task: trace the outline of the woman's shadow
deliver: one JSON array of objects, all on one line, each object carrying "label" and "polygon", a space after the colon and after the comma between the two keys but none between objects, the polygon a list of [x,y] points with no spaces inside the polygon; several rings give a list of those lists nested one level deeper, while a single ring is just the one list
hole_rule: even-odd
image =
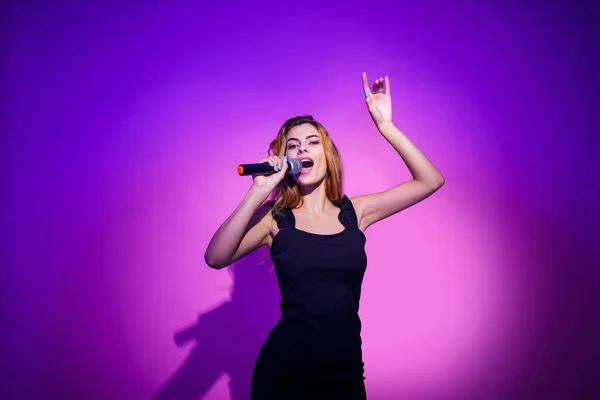
[{"label": "woman's shadow", "polygon": [[280,297],[276,278],[270,260],[263,249],[258,249],[238,261],[228,268],[233,280],[231,299],[208,312],[199,315],[195,324],[183,328],[174,334],[175,345],[181,346],[193,340],[196,342],[187,358],[162,387],[153,399],[159,400],[172,399],[182,400],[202,399],[224,372],[229,376],[230,400],[247,400],[250,396],[250,387],[254,363],[261,347],[280,315],[279,303]]}]

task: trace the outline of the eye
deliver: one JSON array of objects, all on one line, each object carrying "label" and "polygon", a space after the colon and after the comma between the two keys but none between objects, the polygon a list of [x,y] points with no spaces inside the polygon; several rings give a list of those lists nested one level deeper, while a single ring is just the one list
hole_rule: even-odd
[{"label": "eye", "polygon": [[319,144],[319,142],[317,141],[312,141],[308,143],[312,145],[313,144],[317,145],[315,144]]},{"label": "eye", "polygon": [[289,150],[293,149],[298,146],[294,144],[295,145],[291,145],[288,147],[288,151]]}]

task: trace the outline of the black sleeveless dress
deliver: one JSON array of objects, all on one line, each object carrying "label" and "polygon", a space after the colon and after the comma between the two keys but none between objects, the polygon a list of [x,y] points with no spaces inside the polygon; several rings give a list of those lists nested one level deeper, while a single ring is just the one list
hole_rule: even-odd
[{"label": "black sleeveless dress", "polygon": [[340,208],[339,219],[345,230],[335,234],[325,235],[309,233],[295,228],[295,220],[292,210],[288,208],[273,216],[278,225],[279,231],[272,242],[271,257],[274,264],[282,298],[280,305],[282,316],[270,333],[259,354],[254,367],[251,392],[251,400],[286,399],[366,399],[361,344],[361,322],[358,315],[361,286],[366,268],[365,235],[359,230],[355,211],[349,198],[345,195],[333,204]]}]

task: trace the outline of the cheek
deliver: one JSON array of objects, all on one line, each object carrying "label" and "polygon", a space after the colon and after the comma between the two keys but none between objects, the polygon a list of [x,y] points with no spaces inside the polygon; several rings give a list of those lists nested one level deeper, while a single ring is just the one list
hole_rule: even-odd
[{"label": "cheek", "polygon": [[320,157],[319,164],[325,168],[326,170],[327,166],[327,161],[324,154]]},{"label": "cheek", "polygon": [[327,170],[327,165],[325,161],[324,160],[319,164],[320,166],[320,171],[322,174],[326,174]]}]

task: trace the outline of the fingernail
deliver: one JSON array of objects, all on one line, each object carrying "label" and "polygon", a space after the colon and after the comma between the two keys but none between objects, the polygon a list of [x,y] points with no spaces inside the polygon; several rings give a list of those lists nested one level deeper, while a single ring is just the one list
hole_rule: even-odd
[{"label": "fingernail", "polygon": [[287,162],[287,156],[288,155],[284,156],[284,161]]},{"label": "fingernail", "polygon": [[281,163],[279,166],[279,170],[281,171],[283,167],[283,166]]},{"label": "fingernail", "polygon": [[365,91],[365,97],[368,97],[368,91]]}]

